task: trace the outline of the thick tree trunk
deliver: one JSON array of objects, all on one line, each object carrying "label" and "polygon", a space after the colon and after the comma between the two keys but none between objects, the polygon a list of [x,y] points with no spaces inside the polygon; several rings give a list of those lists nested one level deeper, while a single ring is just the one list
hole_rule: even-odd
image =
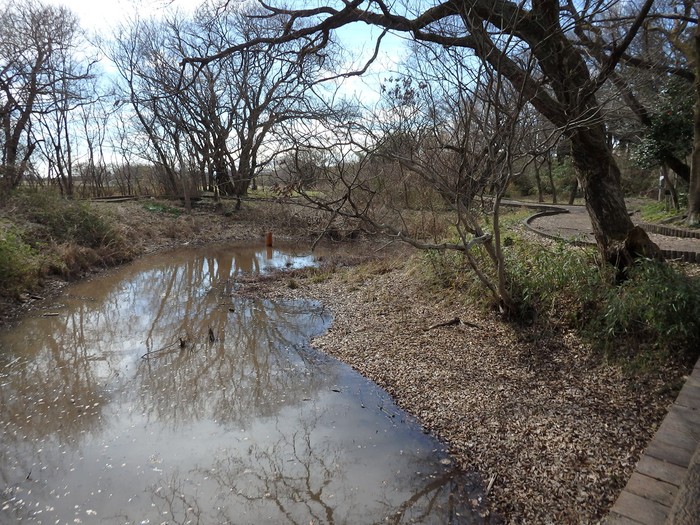
[{"label": "thick tree trunk", "polygon": [[551,86],[556,99],[556,103],[543,96],[541,92],[536,92],[531,100],[534,106],[554,124],[563,127],[570,127],[566,135],[571,140],[571,152],[579,183],[583,191],[597,245],[603,257],[622,271],[637,257],[662,259],[661,251],[641,228],[635,227],[627,212],[620,180],[620,173],[612,155],[603,124],[598,120],[601,110],[595,95],[596,89],[584,58],[567,38],[560,24],[559,13],[559,3],[555,0],[532,1],[532,15],[536,23],[528,28],[532,33],[527,35],[540,67],[551,79]]},{"label": "thick tree trunk", "polygon": [[669,194],[671,195],[672,202],[675,210],[679,211],[680,208],[679,203],[678,194],[675,186],[669,175],[669,171],[667,166],[662,164],[661,169],[662,176],[663,180],[663,195],[664,197]]},{"label": "thick tree trunk", "polygon": [[536,182],[537,189],[538,193],[538,202],[542,203],[544,200],[542,183],[540,173],[540,166],[536,160],[534,163],[534,171]]},{"label": "thick tree trunk", "polygon": [[573,131],[571,136],[573,160],[584,195],[595,238],[602,255],[610,262],[621,269],[627,268],[637,256],[662,260],[661,251],[641,228],[635,226],[628,215],[620,182],[620,172],[605,141],[605,133],[602,125],[593,125]]},{"label": "thick tree trunk", "polygon": [[553,177],[552,165],[552,161],[551,156],[547,155],[547,166],[548,176],[550,184],[552,191],[552,203],[557,205],[557,191]]},{"label": "thick tree trunk", "polygon": [[230,196],[235,196],[235,190],[233,182],[233,179],[227,169],[223,171],[217,171],[215,176],[216,182],[216,186],[218,191],[221,195]]},{"label": "thick tree trunk", "polygon": [[570,191],[570,193],[568,201],[568,205],[573,205],[575,201],[577,194],[579,186],[579,182],[577,178],[574,178],[571,184]]},{"label": "thick tree trunk", "polygon": [[689,187],[688,217],[687,221],[689,225],[695,225],[700,224],[700,24],[698,24],[696,30],[694,39],[695,45],[696,65],[695,80],[696,96],[694,116],[694,139]]}]

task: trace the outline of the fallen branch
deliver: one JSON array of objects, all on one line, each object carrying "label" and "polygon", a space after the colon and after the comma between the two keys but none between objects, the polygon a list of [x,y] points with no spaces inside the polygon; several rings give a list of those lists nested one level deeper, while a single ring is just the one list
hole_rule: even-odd
[{"label": "fallen branch", "polygon": [[461,323],[461,319],[458,317],[456,317],[452,319],[451,320],[438,323],[432,325],[425,329],[426,331],[441,327],[451,326],[458,325]]},{"label": "fallen branch", "polygon": [[455,317],[455,318],[442,322],[434,324],[424,329],[424,331],[428,331],[436,328],[449,326],[453,326],[461,324],[465,324],[472,327],[477,328],[481,328],[480,326],[470,322],[466,321],[462,321],[459,317]]},{"label": "fallen branch", "polygon": [[488,497],[488,495],[493,487],[494,484],[497,476],[495,475],[497,474],[494,474],[490,477],[485,493]]}]

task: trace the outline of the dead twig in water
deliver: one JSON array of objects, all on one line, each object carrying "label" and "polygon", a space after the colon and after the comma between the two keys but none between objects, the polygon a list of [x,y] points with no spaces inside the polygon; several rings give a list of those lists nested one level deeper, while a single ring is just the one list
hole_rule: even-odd
[{"label": "dead twig in water", "polygon": [[[141,356],[141,359],[150,359],[160,357],[163,355],[155,355],[167,350],[174,351],[174,347],[178,346],[178,347],[182,348],[182,339],[178,341],[165,346],[155,350],[149,351]],[[167,352],[165,355],[171,352]]]}]

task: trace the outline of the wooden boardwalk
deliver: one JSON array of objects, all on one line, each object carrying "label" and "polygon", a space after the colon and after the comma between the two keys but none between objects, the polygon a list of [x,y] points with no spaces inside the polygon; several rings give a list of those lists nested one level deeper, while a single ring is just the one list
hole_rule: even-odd
[{"label": "wooden boardwalk", "polygon": [[605,520],[605,525],[663,525],[668,517],[678,492],[685,479],[688,467],[700,442],[700,360],[699,360],[661,425],[639,461],[633,474]]}]

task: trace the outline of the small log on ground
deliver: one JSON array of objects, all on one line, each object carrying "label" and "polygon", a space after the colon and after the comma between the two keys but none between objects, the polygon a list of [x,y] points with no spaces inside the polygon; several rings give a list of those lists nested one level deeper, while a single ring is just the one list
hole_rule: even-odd
[{"label": "small log on ground", "polygon": [[458,317],[453,318],[447,321],[436,323],[424,329],[424,331],[427,331],[441,327],[454,326],[461,324],[465,324],[472,327],[476,328],[480,328],[479,326],[473,323],[467,321],[463,321]]}]

